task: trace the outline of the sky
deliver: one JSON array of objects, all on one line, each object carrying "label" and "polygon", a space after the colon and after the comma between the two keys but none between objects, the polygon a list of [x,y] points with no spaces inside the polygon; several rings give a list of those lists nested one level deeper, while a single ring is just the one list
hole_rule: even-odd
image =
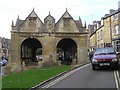
[{"label": "sky", "polygon": [[49,13],[50,10],[51,15],[55,18],[56,22],[59,20],[66,10],[67,7],[67,10],[73,18],[74,20],[78,20],[79,18],[80,17],[84,26],[85,21],[87,25],[90,24],[95,20],[101,20],[101,16],[102,18],[105,14],[109,14],[109,10],[112,9],[118,10],[118,3],[120,0],[1,0],[0,3],[0,37],[11,38],[11,32],[10,34],[12,21],[13,20],[15,25],[16,21],[16,20],[19,14],[19,18],[23,20],[25,20],[30,13],[32,12],[33,8],[39,17],[42,21],[43,23],[44,21],[44,19]]}]

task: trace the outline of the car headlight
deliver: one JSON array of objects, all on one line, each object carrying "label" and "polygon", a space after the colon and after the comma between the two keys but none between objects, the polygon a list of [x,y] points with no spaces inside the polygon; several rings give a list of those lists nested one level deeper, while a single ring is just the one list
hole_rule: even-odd
[{"label": "car headlight", "polygon": [[93,62],[97,62],[97,60],[93,58],[92,61]]},{"label": "car headlight", "polygon": [[117,58],[113,58],[112,61],[117,61]]}]

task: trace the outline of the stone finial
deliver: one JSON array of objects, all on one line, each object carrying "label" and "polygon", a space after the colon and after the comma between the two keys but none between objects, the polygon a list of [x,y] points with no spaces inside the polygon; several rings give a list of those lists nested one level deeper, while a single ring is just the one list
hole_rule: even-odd
[{"label": "stone finial", "polygon": [[34,11],[34,6],[33,8],[33,13]]},{"label": "stone finial", "polygon": [[14,21],[12,19],[12,26],[11,24],[12,28],[14,25]]},{"label": "stone finial", "polygon": [[17,19],[18,21],[19,19],[19,13]]},{"label": "stone finial", "polygon": [[67,9],[66,7],[66,11],[67,13]]},{"label": "stone finial", "polygon": [[81,20],[80,16],[79,15],[79,20]]},{"label": "stone finial", "polygon": [[86,28],[86,20],[84,23],[84,27]]},{"label": "stone finial", "polygon": [[51,14],[49,10],[49,16]]},{"label": "stone finial", "polygon": [[83,26],[82,21],[79,15],[79,21],[82,28]]}]

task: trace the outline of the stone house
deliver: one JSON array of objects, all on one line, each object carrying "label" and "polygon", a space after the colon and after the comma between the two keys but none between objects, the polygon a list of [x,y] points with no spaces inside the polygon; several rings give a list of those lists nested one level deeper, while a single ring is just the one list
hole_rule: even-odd
[{"label": "stone house", "polygon": [[[116,10],[110,9],[109,14],[105,14],[105,16],[101,18],[101,24],[100,26],[96,28],[96,29],[95,31],[92,27],[92,29],[90,28],[94,25],[89,26],[89,31],[93,31],[94,30],[94,34],[93,32],[90,36],[91,47],[90,45],[90,48],[96,47],[94,48],[104,47],[110,45],[108,46],[113,46],[116,50],[117,53],[120,53],[120,8],[119,8]],[[94,39],[92,38],[95,37]]]},{"label": "stone house", "polygon": [[[80,18],[78,19],[80,20],[74,20],[67,10],[65,12],[57,22],[55,22],[55,18],[49,13],[50,14],[46,17],[45,18],[43,23],[41,20],[33,9],[33,10],[28,16],[25,20],[20,20],[18,16],[15,26],[13,22],[12,21],[11,40],[11,56],[10,61],[8,66],[11,72],[12,71],[20,71],[24,68],[26,68],[30,66],[38,66],[38,62],[36,58],[36,52],[39,51],[41,52],[38,54],[42,56],[42,61],[38,61],[43,65],[41,66],[56,65],[58,61],[58,57],[59,53],[62,53],[64,57],[65,57],[67,51],[69,51],[71,55],[71,58],[72,60],[70,64],[83,64],[88,62],[88,54],[87,41],[87,37],[88,33],[86,27],[82,25],[82,22]],[[64,61],[63,60],[62,64],[66,64],[65,62],[65,58]]]},{"label": "stone house", "polygon": [[10,55],[10,39],[2,37],[0,37],[0,61],[2,58],[3,57],[8,59]]}]

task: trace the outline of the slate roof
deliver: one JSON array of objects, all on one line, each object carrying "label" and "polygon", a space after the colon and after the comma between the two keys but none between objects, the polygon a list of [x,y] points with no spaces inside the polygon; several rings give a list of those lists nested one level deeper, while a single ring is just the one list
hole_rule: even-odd
[{"label": "slate roof", "polygon": [[79,20],[74,21],[76,22],[76,26],[79,28],[83,27],[82,24],[83,23]]},{"label": "slate roof", "polygon": [[[69,18],[73,19],[76,24],[77,27],[80,32],[85,32],[85,29],[87,28],[83,27],[83,26],[81,18],[79,16],[79,20],[74,20],[67,10],[67,8],[64,14],[63,14],[61,18],[57,21],[58,22],[54,24],[56,25],[59,21],[60,19],[65,18]],[[35,12],[33,8],[33,10],[28,16],[25,20],[20,20],[19,17],[19,15],[16,22],[15,27],[20,28],[21,25],[25,22],[28,17],[38,17],[41,22],[42,22]],[[50,11],[49,14],[44,20],[48,18],[53,18],[55,20],[53,16],[50,15]],[[43,24],[44,24],[44,23],[43,22]]]},{"label": "slate roof", "polygon": [[107,18],[120,12],[120,7],[119,9],[114,12],[115,13],[109,14],[107,14],[102,18],[105,19]]},{"label": "slate roof", "polygon": [[24,20],[17,19],[15,26],[17,27],[21,27],[20,26],[23,22]]}]

